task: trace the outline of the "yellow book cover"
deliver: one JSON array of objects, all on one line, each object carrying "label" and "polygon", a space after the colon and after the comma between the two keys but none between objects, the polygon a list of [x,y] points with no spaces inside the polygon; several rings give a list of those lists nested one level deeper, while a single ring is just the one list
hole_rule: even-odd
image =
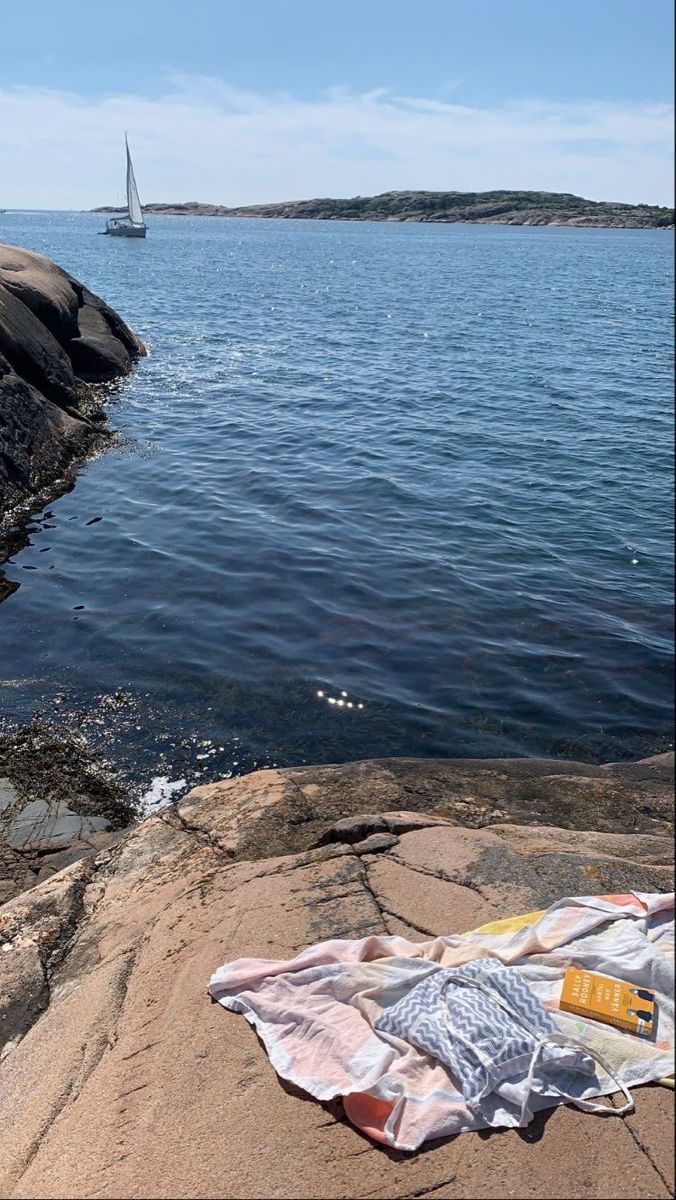
[{"label": "yellow book cover", "polygon": [[655,1026],[656,1015],[655,1006],[655,994],[651,989],[641,988],[616,978],[570,966],[565,973],[559,1005],[561,1010],[609,1024],[641,1037],[651,1037]]}]

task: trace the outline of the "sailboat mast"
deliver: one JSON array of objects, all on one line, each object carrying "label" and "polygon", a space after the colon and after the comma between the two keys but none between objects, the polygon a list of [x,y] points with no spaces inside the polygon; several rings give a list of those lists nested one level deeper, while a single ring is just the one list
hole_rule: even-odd
[{"label": "sailboat mast", "polygon": [[127,135],[126,130],[125,132],[126,164],[126,188],[127,210],[127,214],[131,220],[130,188],[130,183],[132,168]]},{"label": "sailboat mast", "polygon": [[125,131],[126,162],[127,161],[126,178],[127,208],[130,221],[135,225],[144,225],[142,210],[138,193],[128,142],[127,135]]}]

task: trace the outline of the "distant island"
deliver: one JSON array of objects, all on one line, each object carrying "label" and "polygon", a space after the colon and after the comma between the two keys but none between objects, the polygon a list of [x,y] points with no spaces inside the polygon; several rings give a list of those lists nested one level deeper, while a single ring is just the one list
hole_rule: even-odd
[{"label": "distant island", "polygon": [[[475,193],[416,191],[391,191],[372,197],[359,196],[346,199],[325,198],[228,208],[224,206],[193,201],[182,203],[156,203],[144,205],[144,211],[149,214],[224,217],[241,217],[454,223],[458,222],[591,227],[646,228],[668,228],[674,226],[674,209],[652,205],[636,205],[588,200],[571,194],[521,191],[496,191]],[[92,210],[98,213],[116,212],[115,207],[105,206]]]}]

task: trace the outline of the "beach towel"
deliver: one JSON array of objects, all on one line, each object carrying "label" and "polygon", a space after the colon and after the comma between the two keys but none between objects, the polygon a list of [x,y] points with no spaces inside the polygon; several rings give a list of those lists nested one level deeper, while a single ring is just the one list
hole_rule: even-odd
[{"label": "beach towel", "polygon": [[[278,1074],[322,1101],[341,1096],[347,1117],[369,1137],[401,1150],[415,1150],[426,1140],[488,1126],[490,1116],[467,1102],[460,1080],[436,1058],[400,1035],[379,1028],[390,1011],[424,981],[479,959],[493,959],[515,969],[551,1018],[562,1037],[585,1048],[598,1064],[594,1076],[576,1073],[566,1095],[532,1094],[528,1104],[533,1112],[573,1098],[582,1102],[617,1091],[619,1079],[627,1089],[669,1075],[673,1070],[674,1032],[674,895],[637,893],[562,899],[544,911],[491,923],[465,935],[453,935],[418,944],[401,937],[369,937],[358,940],[337,939],[316,944],[289,961],[241,959],[218,968],[208,984],[209,992],[224,1007],[243,1014],[256,1029]],[[619,978],[656,992],[658,1017],[652,1041],[557,1009],[566,967],[574,966]]]}]

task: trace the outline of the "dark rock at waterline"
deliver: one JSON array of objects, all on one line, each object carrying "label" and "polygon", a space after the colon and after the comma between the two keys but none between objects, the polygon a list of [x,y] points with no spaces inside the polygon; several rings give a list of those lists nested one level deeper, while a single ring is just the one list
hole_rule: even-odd
[{"label": "dark rock at waterline", "polygon": [[0,244],[0,282],[33,312],[64,346],[81,335],[83,317],[88,309],[98,311],[106,322],[111,337],[122,342],[133,358],[146,353],[144,345],[112,308],[67,272],[42,255],[13,246]]},{"label": "dark rock at waterline", "polygon": [[80,304],[76,281],[44,256],[12,245],[0,245],[0,282],[28,308],[63,345],[78,333],[78,313]]},{"label": "dark rock at waterline", "polygon": [[112,310],[106,310],[106,306],[96,305],[88,302],[83,305],[80,316],[80,334],[68,342],[68,350],[73,367],[80,379],[92,382],[105,382],[129,373],[135,354],[133,345],[127,339],[117,335],[111,336],[113,326],[108,315]]},{"label": "dark rock at waterline", "polygon": [[0,904],[74,862],[95,855],[118,840],[122,829],[134,819],[136,811],[122,784],[82,738],[38,721],[29,726],[10,732],[0,732]]},{"label": "dark rock at waterline", "polygon": [[134,814],[123,786],[104,766],[82,737],[41,721],[34,722],[17,730],[0,732],[0,777],[6,777],[22,803],[40,799],[52,805],[64,804],[82,818],[102,817],[115,826],[126,825]]},{"label": "dark rock at waterline", "polygon": [[127,374],[138,357],[146,353],[144,345],[111,307],[45,256],[13,246],[0,245],[0,519],[9,508],[47,486],[71,464],[101,444],[107,435],[101,420],[100,400],[88,385],[108,382]]},{"label": "dark rock at waterline", "polygon": [[94,429],[88,420],[73,416],[19,376],[5,356],[0,352],[0,519],[12,505],[25,499],[55,478],[63,468],[79,454],[84,454],[90,449],[94,440]]},{"label": "dark rock at waterline", "polygon": [[60,408],[68,412],[78,409],[78,400],[76,382],[70,358],[46,325],[18,298],[0,283],[0,351],[18,377]]}]

